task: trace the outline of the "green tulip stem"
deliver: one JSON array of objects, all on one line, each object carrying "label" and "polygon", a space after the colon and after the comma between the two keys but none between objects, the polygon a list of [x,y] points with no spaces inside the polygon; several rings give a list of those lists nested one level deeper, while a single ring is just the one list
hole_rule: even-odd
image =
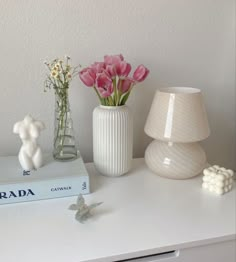
[{"label": "green tulip stem", "polygon": [[103,106],[104,102],[98,91],[94,85],[93,87],[96,93],[99,98],[100,101]]}]

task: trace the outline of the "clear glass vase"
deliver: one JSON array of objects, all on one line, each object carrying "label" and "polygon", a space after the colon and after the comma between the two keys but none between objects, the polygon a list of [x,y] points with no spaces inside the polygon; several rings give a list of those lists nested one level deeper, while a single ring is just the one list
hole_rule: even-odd
[{"label": "clear glass vase", "polygon": [[77,158],[77,151],[74,133],[73,127],[73,123],[71,115],[68,94],[68,88],[58,88],[55,94],[55,120],[54,141],[54,145],[53,156],[55,160],[62,161],[69,161],[73,160]]}]

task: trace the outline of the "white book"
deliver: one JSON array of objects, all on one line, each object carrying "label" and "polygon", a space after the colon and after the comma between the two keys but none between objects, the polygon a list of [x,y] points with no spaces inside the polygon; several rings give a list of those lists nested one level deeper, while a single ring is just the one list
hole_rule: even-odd
[{"label": "white book", "polygon": [[90,193],[89,177],[82,158],[80,157],[74,161],[62,162],[55,161],[51,156],[47,156],[45,160],[44,166],[39,169],[28,172],[23,172],[23,171],[16,156],[12,156],[8,157],[0,157],[0,204],[4,204],[37,200],[64,197]]}]

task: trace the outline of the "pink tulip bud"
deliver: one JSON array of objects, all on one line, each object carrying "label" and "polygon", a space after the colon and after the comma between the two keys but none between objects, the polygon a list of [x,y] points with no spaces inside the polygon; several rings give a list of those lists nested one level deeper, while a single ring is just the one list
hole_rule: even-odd
[{"label": "pink tulip bud", "polygon": [[129,91],[133,84],[135,84],[135,81],[133,79],[129,78],[124,78],[126,79],[119,79],[117,87],[118,87],[118,89],[121,93],[125,93]]},{"label": "pink tulip bud", "polygon": [[91,67],[95,73],[95,74],[100,73],[105,69],[105,63],[103,62],[96,62],[92,64]]},{"label": "pink tulip bud", "polygon": [[111,96],[111,95],[113,92],[113,86],[112,79],[108,76],[106,72],[102,72],[97,74],[96,85],[99,92],[103,98]]},{"label": "pink tulip bud", "polygon": [[112,56],[106,55],[104,56],[104,60],[105,64],[110,65],[115,65],[119,63],[124,60],[124,58],[121,54],[119,55],[110,55]]},{"label": "pink tulip bud", "polygon": [[145,80],[149,73],[149,71],[145,66],[141,65],[139,65],[135,71],[133,75],[134,80],[138,82],[141,82]]},{"label": "pink tulip bud", "polygon": [[122,76],[127,77],[129,74],[131,70],[131,66],[130,64],[125,62],[126,61],[121,61],[120,63],[116,65],[116,72],[118,76]]},{"label": "pink tulip bud", "polygon": [[96,75],[93,70],[94,69],[88,68],[87,68],[83,69],[83,70],[79,72],[79,76],[81,80],[85,85],[89,87],[93,87],[95,83]]}]

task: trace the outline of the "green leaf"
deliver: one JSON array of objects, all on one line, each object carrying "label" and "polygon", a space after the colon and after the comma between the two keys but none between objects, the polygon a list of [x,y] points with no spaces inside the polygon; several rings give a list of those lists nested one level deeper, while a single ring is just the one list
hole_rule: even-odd
[{"label": "green leaf", "polygon": [[127,101],[130,94],[130,91],[128,92],[123,96],[121,100],[120,105],[125,105],[126,101]]}]

